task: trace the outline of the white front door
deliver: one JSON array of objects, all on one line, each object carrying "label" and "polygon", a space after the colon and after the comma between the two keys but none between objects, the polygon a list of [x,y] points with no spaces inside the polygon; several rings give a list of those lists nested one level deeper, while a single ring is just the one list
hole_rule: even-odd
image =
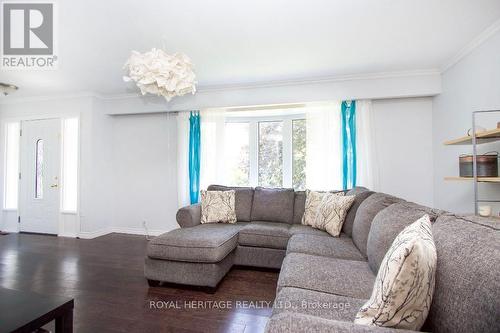
[{"label": "white front door", "polygon": [[20,231],[53,234],[58,234],[59,224],[60,191],[59,186],[60,163],[61,155],[60,139],[61,123],[60,119],[37,120],[21,121],[22,134],[21,138],[20,165],[20,198],[19,203]]}]

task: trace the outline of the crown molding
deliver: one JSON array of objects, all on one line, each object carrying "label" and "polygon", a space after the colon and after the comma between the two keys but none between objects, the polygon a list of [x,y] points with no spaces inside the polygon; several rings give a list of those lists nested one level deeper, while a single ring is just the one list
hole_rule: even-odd
[{"label": "crown molding", "polygon": [[7,105],[25,103],[44,102],[48,101],[61,100],[73,99],[86,98],[101,98],[101,95],[94,92],[90,92],[84,91],[85,92],[80,92],[65,94],[43,95],[36,96],[18,97],[12,97],[12,96],[0,98],[0,105]]},{"label": "crown molding", "polygon": [[487,28],[472,40],[465,46],[454,56],[441,67],[441,74],[442,74],[451,68],[476,49],[480,46],[499,31],[500,31],[500,18]]},{"label": "crown molding", "polygon": [[[338,82],[370,80],[400,78],[403,77],[414,77],[434,75],[441,75],[440,69],[427,69],[423,70],[398,71],[348,75],[315,77],[316,78],[266,81],[261,82],[232,84],[199,86],[197,93],[212,92],[220,92],[236,90],[256,89],[300,85],[325,84]],[[49,101],[66,99],[89,98],[89,97],[108,101],[126,99],[133,99],[142,97],[139,92],[135,93],[105,94],[89,91],[85,91],[77,93],[36,96],[0,98],[0,105]],[[155,97],[148,95],[147,97]]]},{"label": "crown molding", "polygon": [[[212,85],[198,86],[197,93],[237,90],[254,89],[278,87],[299,85],[322,84],[347,81],[385,79],[420,76],[440,75],[439,69],[427,69],[425,70],[399,71],[349,75],[316,77],[307,79],[297,79],[283,80],[267,81],[251,83],[228,84],[222,85]],[[100,98],[104,100],[113,100],[142,97],[139,93],[127,93],[123,94],[118,94],[100,95]]]}]

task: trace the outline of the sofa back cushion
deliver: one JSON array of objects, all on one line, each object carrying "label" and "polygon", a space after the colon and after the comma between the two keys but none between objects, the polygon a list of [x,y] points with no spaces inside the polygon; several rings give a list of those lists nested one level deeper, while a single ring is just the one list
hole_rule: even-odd
[{"label": "sofa back cushion", "polygon": [[363,201],[374,193],[373,191],[370,191],[363,187],[355,187],[346,193],[347,196],[355,195],[355,199],[346,216],[343,226],[342,230],[347,236],[352,237],[353,225],[357,210]]},{"label": "sofa back cushion", "polygon": [[422,330],[437,332],[500,332],[500,221],[475,217],[456,216],[448,213],[439,217],[433,225],[433,234],[437,252],[437,265],[435,291],[427,320]]},{"label": "sofa back cushion", "polygon": [[293,189],[277,188],[269,188],[257,187],[255,189],[251,215],[251,221],[265,221],[291,223],[293,222],[295,193]]},{"label": "sofa back cushion", "polygon": [[389,206],[378,213],[373,220],[368,238],[367,247],[368,262],[372,271],[376,274],[387,251],[391,246],[394,240],[401,231],[407,226],[419,219],[427,213],[432,224],[443,211],[433,209],[410,202],[403,201]]},{"label": "sofa back cushion", "polygon": [[403,201],[404,200],[384,193],[374,193],[364,200],[359,206],[356,212],[352,227],[352,234],[351,234],[353,241],[356,246],[365,257],[367,257],[367,244],[368,236],[373,219],[380,211],[397,202]]},{"label": "sofa back cushion", "polygon": [[251,221],[251,217],[252,205],[254,193],[254,189],[250,187],[230,187],[219,185],[211,185],[206,189],[212,191],[222,191],[235,190],[235,205],[236,217],[238,221],[246,222]]},{"label": "sofa back cushion", "polygon": [[301,224],[302,218],[304,214],[305,210],[306,192],[304,191],[295,191],[294,210],[293,219],[293,223],[296,224]]}]

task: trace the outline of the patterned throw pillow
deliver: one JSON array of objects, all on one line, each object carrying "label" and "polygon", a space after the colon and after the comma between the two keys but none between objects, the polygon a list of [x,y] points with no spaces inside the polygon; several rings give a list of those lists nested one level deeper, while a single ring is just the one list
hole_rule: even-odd
[{"label": "patterned throw pillow", "polygon": [[308,225],[312,227],[316,227],[316,220],[318,212],[320,206],[324,196],[328,194],[334,194],[339,196],[343,196],[345,192],[337,192],[333,193],[331,192],[318,192],[314,191],[306,190],[306,195],[304,215],[303,215],[301,224]]},{"label": "patterned throw pillow", "polygon": [[384,257],[377,275],[371,298],[363,306],[357,314],[354,322],[362,325],[389,327],[401,329],[419,330],[423,325],[428,314],[432,299],[434,289],[437,258],[436,249],[431,230],[431,224],[428,214],[424,216],[401,231],[394,241]]},{"label": "patterned throw pillow", "polygon": [[339,237],[346,216],[355,199],[355,195],[347,196],[340,192],[343,195],[339,195],[336,193],[327,193],[323,198],[319,206],[315,222],[315,227],[319,229],[327,231],[331,235],[335,237]]},{"label": "patterned throw pillow", "polygon": [[209,191],[201,190],[201,223],[215,223],[219,222],[226,223],[235,223],[237,220],[235,210],[235,190],[223,191]]}]

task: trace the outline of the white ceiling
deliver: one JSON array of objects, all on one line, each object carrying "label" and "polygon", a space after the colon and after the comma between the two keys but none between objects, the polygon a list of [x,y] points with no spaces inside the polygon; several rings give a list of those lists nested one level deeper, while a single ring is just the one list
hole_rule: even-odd
[{"label": "white ceiling", "polygon": [[227,85],[372,73],[436,69],[441,68],[461,49],[500,18],[500,0],[244,0],[162,0],[58,0],[59,22],[57,27],[59,47],[59,69],[55,71],[4,71],[0,73],[0,80],[20,86],[19,96],[62,94],[89,91],[101,94],[118,94],[136,91],[133,86],[122,81],[122,67],[131,50],[145,51],[155,47],[163,47],[169,52],[184,52],[192,59],[200,86]]}]

